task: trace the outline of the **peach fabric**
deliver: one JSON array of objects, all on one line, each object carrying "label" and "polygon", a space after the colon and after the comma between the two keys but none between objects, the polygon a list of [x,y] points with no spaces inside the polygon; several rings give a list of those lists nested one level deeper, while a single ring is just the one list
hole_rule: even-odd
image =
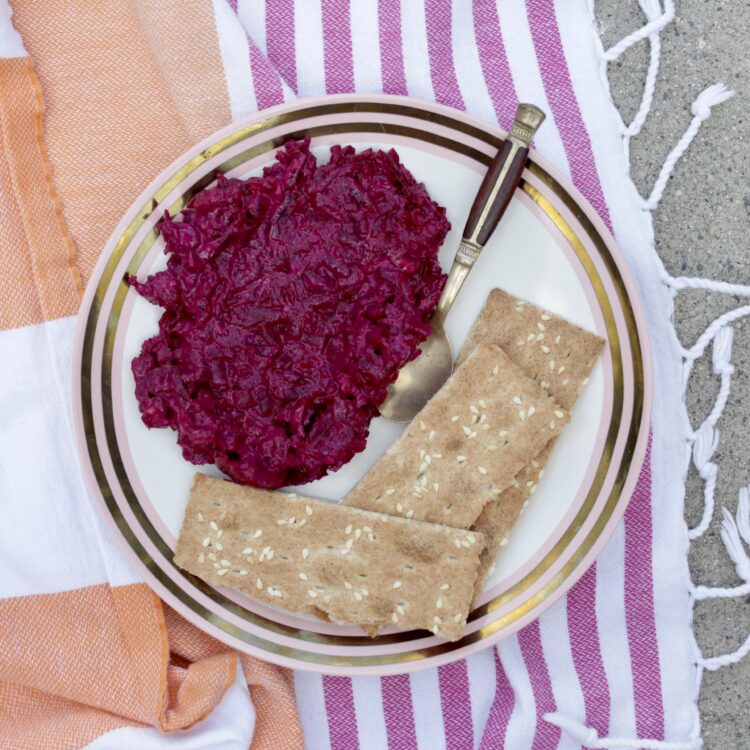
[{"label": "peach fabric", "polygon": [[[113,225],[149,180],[193,143],[231,120],[211,4],[196,0],[134,0],[108,4],[105,10],[97,0],[16,0],[13,19],[32,57],[0,60],[0,331],[75,314],[84,284]],[[58,593],[0,599],[0,748],[77,750],[104,733],[125,726],[153,726],[165,732],[187,729],[211,712],[234,681],[239,656],[168,610],[145,583],[114,587],[104,584]],[[242,655],[241,662],[257,713],[253,750],[295,750],[304,746],[289,672]]]},{"label": "peach fabric", "polygon": [[[126,0],[103,4],[98,0],[13,0],[13,19],[38,75],[45,102],[44,137],[53,177],[71,237],[77,249],[78,268],[85,282],[112,230],[137,195],[159,172],[193,144],[231,121],[230,110],[211,2],[203,0]],[[28,309],[24,319],[18,314],[12,325],[39,321],[39,310]],[[69,305],[52,312],[52,317],[72,313]]]},{"label": "peach fabric", "polygon": [[72,314],[76,311],[82,289],[81,277],[76,264],[76,252],[65,228],[59,201],[52,185],[50,168],[44,148],[42,126],[43,106],[40,88],[28,58],[0,59],[0,248],[0,330]]},{"label": "peach fabric", "polygon": [[[14,637],[0,638],[0,748],[78,750],[105,732],[125,726],[151,725],[167,732],[189,728],[209,714],[235,680],[238,655],[200,631],[163,604],[144,583],[113,588],[105,584],[55,594],[12,598],[0,601],[0,632]],[[304,746],[289,672],[244,655],[240,658],[257,716],[252,750],[294,750]]]}]

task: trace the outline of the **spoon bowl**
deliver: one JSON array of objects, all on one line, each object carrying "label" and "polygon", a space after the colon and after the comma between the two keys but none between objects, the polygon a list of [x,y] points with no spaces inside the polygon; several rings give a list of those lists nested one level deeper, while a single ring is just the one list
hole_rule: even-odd
[{"label": "spoon bowl", "polygon": [[426,404],[429,399],[439,390],[451,374],[453,369],[453,354],[451,345],[443,327],[441,314],[437,313],[433,319],[431,333],[421,345],[418,357],[404,365],[399,372],[397,380],[388,387],[388,397],[380,409],[381,415],[393,422],[401,423],[410,421]]}]

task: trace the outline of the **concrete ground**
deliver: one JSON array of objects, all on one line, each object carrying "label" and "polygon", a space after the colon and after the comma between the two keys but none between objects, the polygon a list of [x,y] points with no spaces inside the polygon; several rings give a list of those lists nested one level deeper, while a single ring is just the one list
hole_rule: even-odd
[{"label": "concrete ground", "polygon": [[[750,285],[750,115],[750,59],[747,43],[750,36],[750,4],[745,0],[677,0],[677,17],[663,32],[661,65],[652,112],[641,134],[631,141],[632,176],[641,193],[647,196],[665,157],[691,121],[690,103],[705,86],[720,80],[738,93],[736,97],[716,109],[675,171],[654,217],[658,251],[671,274],[706,277]],[[750,482],[750,437],[748,430],[750,383],[750,318],[736,323],[733,360],[736,368],[730,400],[719,424],[721,443],[713,459],[718,463],[717,512],[711,530],[691,547],[690,564],[694,582],[710,585],[732,585],[740,583],[718,535],[720,506],[736,509],[738,489]],[[750,655],[739,664],[705,675],[700,701],[705,750],[750,750]],[[750,634],[750,598],[698,604],[695,611],[695,631],[704,655],[716,655],[735,650]],[[684,344],[692,344],[716,315],[743,304],[743,300],[725,295],[691,291],[680,293],[676,307],[677,330]],[[627,122],[638,109],[648,62],[648,45],[642,42],[609,67],[612,95]],[[637,0],[597,0],[596,13],[605,48],[645,23]],[[718,388],[717,378],[710,372],[710,360],[698,364],[689,386],[688,406],[694,426],[711,410]],[[695,476],[690,476],[685,511],[689,525],[695,525],[702,514],[702,482]]]}]

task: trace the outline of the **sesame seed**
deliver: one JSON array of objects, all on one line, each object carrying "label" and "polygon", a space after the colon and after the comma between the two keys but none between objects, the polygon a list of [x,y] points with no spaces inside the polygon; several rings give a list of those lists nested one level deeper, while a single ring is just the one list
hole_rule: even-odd
[{"label": "sesame seed", "polygon": [[217,559],[216,555],[213,553],[209,553],[208,555],[208,559],[215,562]]},{"label": "sesame seed", "polygon": [[307,575],[303,572],[300,572],[298,575],[300,579],[304,581],[308,581],[309,580]]},{"label": "sesame seed", "polygon": [[519,409],[518,414],[520,421],[524,421],[526,416],[526,414],[525,410],[520,410]]},{"label": "sesame seed", "polygon": [[570,380],[571,379],[567,378],[563,380],[562,383],[563,386],[567,386],[570,382]]},{"label": "sesame seed", "polygon": [[527,411],[527,416],[531,416],[534,414],[536,410],[534,406],[533,405],[529,407]]},{"label": "sesame seed", "polygon": [[396,608],[399,614],[403,616],[405,613],[405,606],[402,604],[397,604]]},{"label": "sesame seed", "polygon": [[402,581],[398,580],[394,582],[392,588],[395,589],[400,589],[402,586]]},{"label": "sesame seed", "polygon": [[402,513],[403,511],[403,506],[400,502],[396,504],[396,508],[397,512]]},{"label": "sesame seed", "polygon": [[296,498],[297,496],[297,494],[293,492],[292,493],[288,493],[288,497],[292,498]]},{"label": "sesame seed", "polygon": [[437,625],[433,625],[431,629],[431,632],[436,636],[438,635],[439,629]]},{"label": "sesame seed", "polygon": [[395,495],[396,490],[392,488],[390,488],[386,490],[385,495],[388,496],[392,496],[394,493]]},{"label": "sesame seed", "polygon": [[555,429],[556,424],[554,420],[549,421],[549,425],[550,429]]},{"label": "sesame seed", "polygon": [[355,540],[356,539],[360,539],[362,535],[362,530],[360,529],[356,529],[354,533]]},{"label": "sesame seed", "polygon": [[215,531],[217,531],[220,529],[219,528],[215,521],[212,520],[209,525],[211,526],[209,527]]},{"label": "sesame seed", "polygon": [[535,338],[536,338],[536,341],[539,342],[543,340],[545,335],[544,333],[538,333]]},{"label": "sesame seed", "polygon": [[538,473],[538,478],[541,480],[543,478],[544,474],[544,469],[540,469]]},{"label": "sesame seed", "polygon": [[223,567],[227,567],[227,568],[231,567],[231,563],[227,560],[226,559],[222,559],[220,562]]},{"label": "sesame seed", "polygon": [[525,341],[521,339],[516,342],[519,347],[523,346],[525,345]]},{"label": "sesame seed", "polygon": [[539,331],[544,331],[545,329],[545,328],[544,324],[540,322],[541,323],[537,323],[537,327]]},{"label": "sesame seed", "polygon": [[440,586],[440,590],[445,591],[449,590],[450,586],[448,583],[445,583]]},{"label": "sesame seed", "polygon": [[531,480],[530,480],[526,482],[526,487],[529,488],[533,486],[534,482]]},{"label": "sesame seed", "polygon": [[558,335],[555,338],[555,343],[558,344],[560,343],[561,337],[562,336]]},{"label": "sesame seed", "polygon": [[424,475],[423,474],[420,478],[420,483],[424,486],[428,485],[427,484],[427,477]]},{"label": "sesame seed", "polygon": [[469,435],[469,439],[472,439],[477,437],[477,433],[476,431],[472,431]]},{"label": "sesame seed", "polygon": [[277,525],[285,525],[287,524],[287,520],[285,519],[279,519],[276,521]]},{"label": "sesame seed", "polygon": [[267,558],[269,561],[273,559],[274,554],[274,550],[270,549],[268,553],[267,554]]},{"label": "sesame seed", "polygon": [[469,427],[465,426],[463,426],[462,429],[465,435],[470,436],[472,431]]},{"label": "sesame seed", "polygon": [[356,591],[355,591],[353,595],[356,601],[360,602],[363,601],[363,597],[362,594]]},{"label": "sesame seed", "polygon": [[330,603],[331,599],[332,598],[330,594],[325,594],[323,597],[323,601],[326,603]]},{"label": "sesame seed", "polygon": [[439,489],[439,484],[438,482],[434,482],[433,485],[433,491],[437,492]]},{"label": "sesame seed", "polygon": [[551,318],[549,314],[543,313],[541,316],[541,320],[545,321],[549,321]]},{"label": "sesame seed", "polygon": [[313,513],[313,511],[310,505],[306,505],[305,507],[305,511],[308,516],[311,516]]},{"label": "sesame seed", "polygon": [[461,621],[462,617],[461,613],[457,613],[453,618],[453,621],[457,623]]},{"label": "sesame seed", "polygon": [[245,569],[240,569],[239,573],[241,576],[245,576],[248,575],[249,571]]},{"label": "sesame seed", "polygon": [[564,416],[564,412],[563,412],[560,410],[556,410],[552,413],[559,419],[562,419]]},{"label": "sesame seed", "polygon": [[422,462],[420,465],[419,470],[420,474],[421,473],[427,470],[428,465],[426,462]]},{"label": "sesame seed", "polygon": [[435,454],[432,454],[431,458],[437,460],[442,458],[442,454],[438,453],[433,453]]},{"label": "sesame seed", "polygon": [[309,589],[308,592],[308,596],[311,598],[317,598],[318,594],[317,593],[314,589]]},{"label": "sesame seed", "polygon": [[346,547],[346,548],[350,550],[351,549],[353,545],[354,539],[348,539],[345,545]]},{"label": "sesame seed", "polygon": [[484,425],[487,419],[486,414],[482,414],[479,419],[479,424]]},{"label": "sesame seed", "polygon": [[376,541],[375,540],[375,537],[373,533],[372,532],[368,532],[368,540],[372,542]]},{"label": "sesame seed", "polygon": [[266,590],[272,597],[274,594],[274,587],[272,586],[268,586]]},{"label": "sesame seed", "polygon": [[487,446],[487,447],[488,450],[492,451],[497,450],[498,446],[496,444],[492,443]]},{"label": "sesame seed", "polygon": [[584,386],[589,382],[589,378],[587,377],[582,381],[582,385]]},{"label": "sesame seed", "polygon": [[550,360],[550,361],[548,364],[549,369],[550,371],[554,371],[555,367],[555,363],[554,360]]},{"label": "sesame seed", "polygon": [[442,598],[438,598],[435,605],[437,609],[442,609],[443,607],[443,600]]},{"label": "sesame seed", "polygon": [[512,402],[517,405],[522,405],[523,401],[521,397],[517,395],[513,397]]},{"label": "sesame seed", "polygon": [[502,547],[507,545],[509,543],[509,539],[508,537],[504,537],[500,542],[500,546]]},{"label": "sesame seed", "polygon": [[470,411],[473,413],[478,414],[479,412],[479,411],[476,405],[472,404],[470,407]]},{"label": "sesame seed", "polygon": [[544,345],[542,345],[541,348],[542,352],[548,354],[550,353],[550,349],[548,346]]},{"label": "sesame seed", "polygon": [[434,623],[438,624],[442,623],[442,619],[438,615],[434,615],[436,616],[433,616],[433,621]]},{"label": "sesame seed", "polygon": [[219,570],[221,567],[219,563],[218,562],[214,562],[212,566],[213,566],[214,569]]},{"label": "sesame seed", "polygon": [[478,466],[478,471],[482,474],[487,474],[488,470],[483,466]]},{"label": "sesame seed", "polygon": [[532,459],[531,464],[533,468],[539,468],[539,463],[536,459]]},{"label": "sesame seed", "polygon": [[420,449],[419,451],[419,455],[420,459],[423,459],[426,454],[426,452],[424,449]]},{"label": "sesame seed", "polygon": [[511,481],[511,486],[517,488],[520,486],[518,480],[514,478]]},{"label": "sesame seed", "polygon": [[527,337],[527,341],[533,341],[535,337],[535,334],[533,333],[529,333]]},{"label": "sesame seed", "polygon": [[363,526],[363,531],[367,533],[372,533],[372,528],[368,526]]},{"label": "sesame seed", "polygon": [[462,545],[461,542],[462,541],[458,538],[455,538],[454,541],[455,546],[460,549]]},{"label": "sesame seed", "polygon": [[558,374],[562,374],[565,370],[565,366],[563,365],[561,365],[558,370]]},{"label": "sesame seed", "polygon": [[254,538],[259,538],[262,536],[263,532],[261,529],[259,529],[254,532]]},{"label": "sesame seed", "polygon": [[368,596],[369,594],[369,592],[367,588],[363,586],[363,587],[360,588],[361,591],[364,596]]},{"label": "sesame seed", "polygon": [[510,431],[504,430],[500,430],[498,433],[498,437],[503,438],[507,436],[508,436],[509,432]]},{"label": "sesame seed", "polygon": [[398,616],[396,612],[393,612],[391,616],[391,620],[394,624],[398,623]]},{"label": "sesame seed", "polygon": [[205,559],[205,557],[203,553],[199,553],[197,558],[199,563],[204,563]]},{"label": "sesame seed", "polygon": [[347,535],[351,534],[352,530],[352,525],[347,525],[347,526],[345,529],[345,534]]},{"label": "sesame seed", "polygon": [[426,425],[424,421],[420,419],[419,424],[420,428],[423,430],[427,429],[426,428]]},{"label": "sesame seed", "polygon": [[471,533],[467,535],[467,538],[470,543],[470,544],[474,544],[477,541],[475,535],[471,534]]},{"label": "sesame seed", "polygon": [[455,415],[451,417],[451,422],[456,422],[459,420],[459,416],[457,415]]},{"label": "sesame seed", "polygon": [[536,491],[537,487],[537,485],[538,484],[534,483],[531,488],[530,491],[532,494]]},{"label": "sesame seed", "polygon": [[205,520],[203,514],[200,512],[197,513],[197,518],[199,522],[203,522]]},{"label": "sesame seed", "polygon": [[256,587],[260,590],[264,589],[263,588],[263,583],[261,578],[259,577],[257,578],[256,579]]},{"label": "sesame seed", "polygon": [[288,519],[288,524],[290,525],[294,525],[296,522],[296,518],[293,516]]},{"label": "sesame seed", "polygon": [[431,441],[433,440],[436,434],[435,430],[431,430],[428,434],[428,440]]},{"label": "sesame seed", "polygon": [[302,555],[303,559],[307,559],[309,556],[309,549],[307,548],[303,548],[302,553]]},{"label": "sesame seed", "polygon": [[215,549],[218,551],[222,551],[223,550],[223,546],[221,543],[217,542],[215,545]]},{"label": "sesame seed", "polygon": [[544,389],[548,389],[549,387],[549,383],[546,381],[541,381],[541,387]]},{"label": "sesame seed", "polygon": [[226,574],[228,571],[228,569],[226,568],[222,568],[219,570],[217,570],[217,574],[218,576],[222,576]]},{"label": "sesame seed", "polygon": [[410,510],[406,512],[405,516],[408,520],[409,519],[413,518],[414,514],[414,510]]},{"label": "sesame seed", "polygon": [[202,546],[205,547],[209,546],[211,541],[209,537],[205,537],[202,542]]},{"label": "sesame seed", "polygon": [[529,505],[530,501],[531,500],[526,500],[523,505],[522,508],[522,510],[526,508]]},{"label": "sesame seed", "polygon": [[500,366],[496,365],[493,367],[492,374],[496,376],[499,372],[499,367]]}]

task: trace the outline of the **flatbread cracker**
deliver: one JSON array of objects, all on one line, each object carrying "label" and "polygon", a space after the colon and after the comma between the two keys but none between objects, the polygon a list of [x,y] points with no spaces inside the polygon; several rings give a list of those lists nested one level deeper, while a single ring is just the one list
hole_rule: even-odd
[{"label": "flatbread cracker", "polygon": [[330,621],[363,625],[375,633],[378,626],[389,621],[403,629],[426,629],[448,639],[459,639],[468,614],[484,539],[482,534],[403,519],[283,493],[250,488],[197,473],[175,552],[175,564],[210,583],[232,587],[255,599],[294,612],[312,613]]},{"label": "flatbread cracker", "polygon": [[344,499],[346,505],[461,528],[471,528],[486,504],[511,485],[514,477],[567,424],[568,416],[541,387],[532,381],[494,344],[482,343],[475,350],[410,424],[402,435]]},{"label": "flatbread cracker", "polygon": [[[499,289],[493,289],[457,357],[457,362],[463,362],[478,344],[491,341],[501,346],[508,356],[549,393],[566,410],[572,410],[605,344],[603,339],[559,317]],[[534,491],[555,444],[554,438],[515,478],[514,484],[485,507],[473,528],[485,534],[486,542],[481,558],[480,571],[477,581],[477,594],[481,591],[482,583],[519,516]]]},{"label": "flatbread cracker", "polygon": [[464,361],[480,343],[492,342],[500,346],[514,363],[550,393],[558,404],[567,411],[572,409],[602,350],[604,339],[538,307],[498,289],[492,289],[457,358],[457,365]]}]

